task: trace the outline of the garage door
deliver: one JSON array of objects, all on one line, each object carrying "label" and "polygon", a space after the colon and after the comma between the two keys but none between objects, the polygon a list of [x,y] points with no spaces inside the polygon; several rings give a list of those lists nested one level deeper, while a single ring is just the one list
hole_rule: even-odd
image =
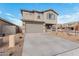
[{"label": "garage door", "polygon": [[37,23],[33,22],[35,23],[32,22],[30,23],[26,23],[26,29],[25,29],[27,33],[38,33],[43,32],[43,23]]}]

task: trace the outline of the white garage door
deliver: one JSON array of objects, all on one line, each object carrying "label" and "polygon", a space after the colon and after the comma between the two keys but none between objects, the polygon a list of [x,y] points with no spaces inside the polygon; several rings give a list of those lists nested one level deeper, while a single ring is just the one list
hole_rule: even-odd
[{"label": "white garage door", "polygon": [[25,29],[27,33],[38,33],[43,32],[43,23],[30,23],[26,24],[26,29]]}]

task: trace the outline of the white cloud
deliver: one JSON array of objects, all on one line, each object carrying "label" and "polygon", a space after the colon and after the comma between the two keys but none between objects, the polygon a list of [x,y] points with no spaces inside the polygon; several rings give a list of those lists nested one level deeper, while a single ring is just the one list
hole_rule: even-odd
[{"label": "white cloud", "polygon": [[22,21],[19,20],[21,19],[11,17],[7,17],[10,21],[20,26],[22,26]]},{"label": "white cloud", "polygon": [[60,15],[58,18],[58,23],[65,23],[70,22],[79,21],[79,12],[77,12],[75,13],[70,14]]},{"label": "white cloud", "polygon": [[5,15],[12,17],[16,18],[15,17],[14,15],[9,13],[5,13]]},{"label": "white cloud", "polygon": [[[73,7],[72,9],[69,9],[72,13],[67,13],[63,15],[59,15],[59,17],[58,17],[58,23],[67,23],[67,22],[74,22],[74,21],[79,21],[79,7],[78,6]],[[68,10],[68,9],[67,10]]]},{"label": "white cloud", "polygon": [[22,23],[19,18],[14,15],[10,13],[4,13],[6,19],[7,19],[13,23],[18,25],[21,26],[22,24]]}]

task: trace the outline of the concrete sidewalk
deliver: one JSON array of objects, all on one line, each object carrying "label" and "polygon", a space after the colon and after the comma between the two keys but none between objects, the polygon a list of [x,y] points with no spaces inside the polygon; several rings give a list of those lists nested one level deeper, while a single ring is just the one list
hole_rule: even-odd
[{"label": "concrete sidewalk", "polygon": [[[68,40],[66,40],[59,37],[53,36],[48,33],[29,33],[25,35],[25,39],[24,39],[23,56],[56,56],[56,55],[62,55],[63,54],[63,55],[72,55],[71,53],[75,53],[73,55],[79,55],[79,53],[77,51],[79,50],[78,48],[79,48],[79,44]],[[74,52],[70,52],[70,51],[74,51]],[[67,52],[70,52],[70,53],[67,53]],[[76,50],[77,48],[78,50]],[[65,52],[66,54],[64,54]],[[76,53],[75,50],[76,50]]]},{"label": "concrete sidewalk", "polygon": [[79,48],[74,48],[76,49],[73,49],[69,51],[64,52],[56,55],[59,56],[79,56]]}]

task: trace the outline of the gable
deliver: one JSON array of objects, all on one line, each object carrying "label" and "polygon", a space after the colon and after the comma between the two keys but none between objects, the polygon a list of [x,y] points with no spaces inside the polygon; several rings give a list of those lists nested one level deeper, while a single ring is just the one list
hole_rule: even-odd
[{"label": "gable", "polygon": [[45,12],[49,12],[54,13],[58,15],[59,15],[57,12],[51,9],[43,11]]}]

